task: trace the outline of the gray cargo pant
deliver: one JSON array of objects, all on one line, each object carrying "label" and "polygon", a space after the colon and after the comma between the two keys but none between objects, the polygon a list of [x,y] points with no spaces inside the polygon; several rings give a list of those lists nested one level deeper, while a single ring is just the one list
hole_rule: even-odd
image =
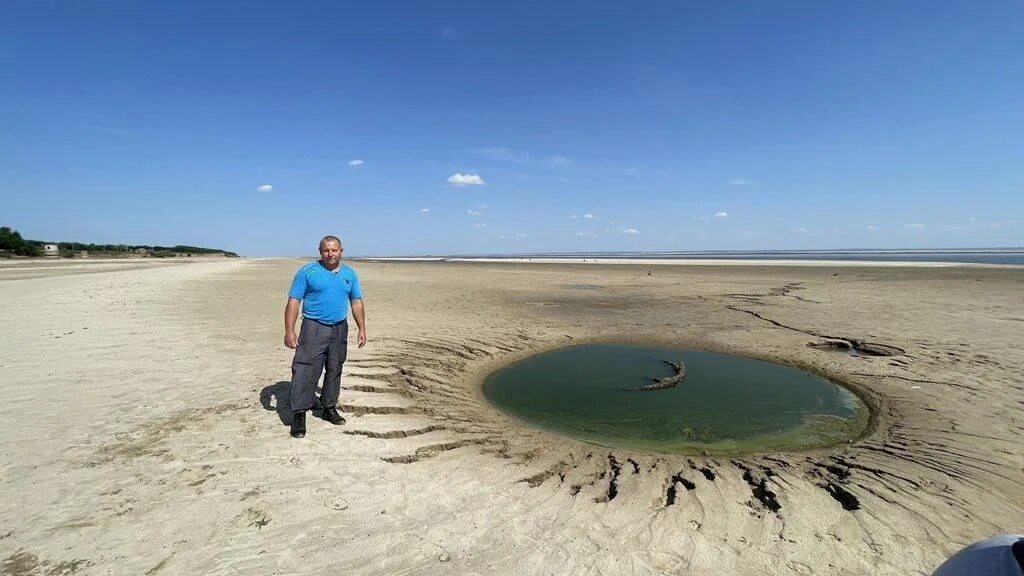
[{"label": "gray cargo pant", "polygon": [[[290,389],[290,405],[293,412],[315,409],[335,407],[339,398],[342,367],[347,355],[348,320],[334,325],[322,324],[313,320],[303,318],[292,365],[292,377]],[[317,383],[321,374],[326,370],[319,402],[316,396]]]}]

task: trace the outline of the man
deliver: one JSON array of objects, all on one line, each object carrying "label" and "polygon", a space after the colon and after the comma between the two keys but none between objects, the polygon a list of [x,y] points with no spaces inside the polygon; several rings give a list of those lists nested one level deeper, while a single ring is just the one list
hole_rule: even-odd
[{"label": "man", "polygon": [[[292,437],[303,438],[306,432],[305,419],[307,410],[323,408],[323,419],[335,425],[343,424],[345,420],[338,412],[336,406],[339,396],[342,367],[347,355],[348,324],[347,319],[349,303],[358,329],[358,347],[363,347],[367,339],[362,293],[355,271],[339,262],[344,249],[336,236],[325,236],[319,243],[320,260],[303,266],[296,273],[289,291],[284,314],[285,329],[284,346],[295,350],[290,391],[290,403],[293,415],[290,433]],[[315,393],[320,374],[325,371],[323,387],[318,401]],[[298,337],[294,332],[301,302],[303,317]]]}]

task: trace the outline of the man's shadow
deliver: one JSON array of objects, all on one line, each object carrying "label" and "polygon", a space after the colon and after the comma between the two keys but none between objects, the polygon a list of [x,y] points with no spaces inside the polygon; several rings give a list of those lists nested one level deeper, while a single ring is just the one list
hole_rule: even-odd
[{"label": "man's shadow", "polygon": [[[279,418],[284,425],[291,426],[293,419],[293,411],[290,405],[290,395],[291,385],[290,381],[279,381],[262,389],[260,396],[260,402],[264,409],[270,411],[276,411]],[[322,417],[322,406],[314,406],[311,411],[315,417]]]}]

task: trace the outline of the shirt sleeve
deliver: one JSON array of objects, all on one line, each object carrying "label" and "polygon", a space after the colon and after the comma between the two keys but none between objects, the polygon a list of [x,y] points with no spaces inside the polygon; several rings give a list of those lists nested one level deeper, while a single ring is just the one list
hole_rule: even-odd
[{"label": "shirt sleeve", "polygon": [[300,268],[295,275],[287,296],[299,300],[303,300],[306,292],[306,276],[304,268]]},{"label": "shirt sleeve", "polygon": [[349,296],[350,300],[360,299],[363,297],[358,277],[353,269],[352,273],[353,277],[352,285]]}]

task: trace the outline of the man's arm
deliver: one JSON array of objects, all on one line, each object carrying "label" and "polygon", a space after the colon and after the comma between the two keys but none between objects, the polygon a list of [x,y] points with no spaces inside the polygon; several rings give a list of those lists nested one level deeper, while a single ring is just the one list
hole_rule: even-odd
[{"label": "man's arm", "polygon": [[295,326],[298,316],[300,305],[300,300],[289,297],[287,301],[284,313],[285,334],[284,339],[285,346],[294,350],[297,345],[297,336],[295,332]]},{"label": "man's arm", "polygon": [[367,337],[367,333],[365,325],[365,312],[362,298],[351,300],[353,316],[358,328],[358,347],[363,347],[366,343]]}]

